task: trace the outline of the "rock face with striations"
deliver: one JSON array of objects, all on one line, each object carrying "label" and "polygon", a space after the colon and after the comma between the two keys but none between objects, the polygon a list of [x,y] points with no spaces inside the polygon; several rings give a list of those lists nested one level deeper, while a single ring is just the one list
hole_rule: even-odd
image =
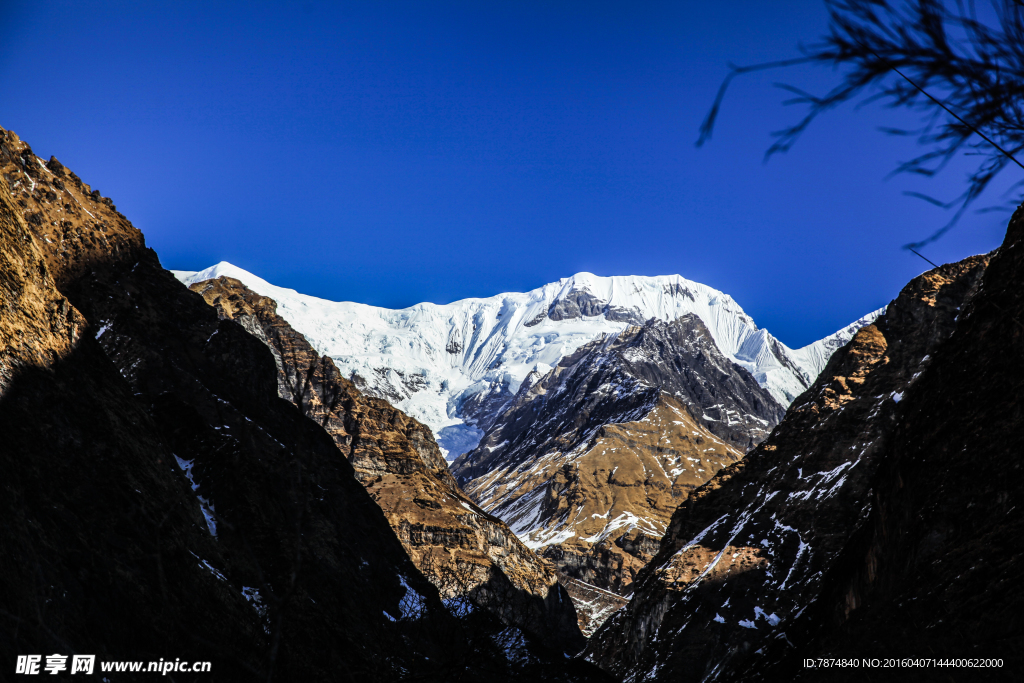
[{"label": "rock face with striations", "polygon": [[503,522],[486,513],[459,489],[429,429],[379,398],[365,396],[348,380],[341,376],[330,357],[321,355],[277,313],[275,300],[257,294],[236,279],[225,277],[194,283],[190,287],[215,308],[222,319],[233,319],[269,346],[278,368],[278,393],[324,427],[354,467],[355,474],[381,509],[419,569],[436,585],[445,599],[466,597],[495,614],[506,623],[515,624],[571,652],[579,651],[584,643],[576,628],[576,615],[569,596],[558,583],[553,567],[524,545]]},{"label": "rock face with striations", "polygon": [[[482,507],[509,523],[523,539],[555,562],[562,574],[595,589],[628,596],[635,574],[654,554],[674,508],[723,467],[740,459],[745,449],[763,439],[784,414],[784,408],[745,370],[722,355],[701,319],[691,313],[669,323],[655,319],[581,347],[544,377],[529,377],[509,407],[485,435],[477,449],[459,458],[453,465],[458,480]],[[596,621],[583,615],[584,629],[593,630]],[[588,612],[583,600],[576,602],[581,612]]]},{"label": "rock face with striations", "polygon": [[46,165],[13,133],[0,129],[0,370],[0,467],[4,469],[0,542],[7,551],[0,567],[0,648],[8,662],[25,653],[95,653],[100,660],[155,660],[168,656],[213,661],[214,676],[228,680],[324,680],[346,675],[359,680],[389,681],[410,676],[436,681],[456,678],[590,680],[601,678],[483,611],[451,610],[411,561],[383,515],[324,429],[278,396],[278,376],[271,352],[237,323],[219,319],[215,311],[163,269],[139,232],[105,200],[52,158]]},{"label": "rock face with striations", "polygon": [[625,680],[785,680],[799,677],[829,681],[846,672],[803,670],[802,657],[1016,656],[1006,637],[1021,630],[1013,622],[1022,601],[1006,589],[1024,561],[1003,539],[1020,537],[1021,517],[1011,502],[1021,483],[1021,364],[1003,361],[1020,355],[1023,328],[1013,321],[1024,311],[1021,246],[1024,224],[1019,210],[1003,247],[994,258],[974,257],[929,271],[910,282],[882,315],[835,354],[815,383],[793,403],[785,419],[759,447],[690,495],[674,514],[656,557],[639,574],[631,603],[605,623],[588,645],[588,658]]}]

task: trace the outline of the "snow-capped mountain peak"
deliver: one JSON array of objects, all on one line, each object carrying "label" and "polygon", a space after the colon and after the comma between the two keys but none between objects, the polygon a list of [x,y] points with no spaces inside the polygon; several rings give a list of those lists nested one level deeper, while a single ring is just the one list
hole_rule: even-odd
[{"label": "snow-capped mountain peak", "polygon": [[524,293],[504,293],[486,298],[470,298],[442,305],[424,302],[399,311],[350,302],[327,301],[276,286],[230,263],[222,262],[199,272],[174,272],[186,284],[226,276],[236,278],[255,291],[278,301],[278,312],[321,353],[332,357],[340,370],[366,392],[383,397],[432,428],[450,460],[477,445],[483,429],[531,372],[546,373],[562,358],[602,335],[613,335],[652,318],[671,321],[692,312],[704,322],[721,352],[750,372],[784,407],[815,379],[831,352],[880,312],[873,313],[832,335],[801,349],[791,350],[758,326],[728,294],[678,276],[599,276],[583,272]]}]

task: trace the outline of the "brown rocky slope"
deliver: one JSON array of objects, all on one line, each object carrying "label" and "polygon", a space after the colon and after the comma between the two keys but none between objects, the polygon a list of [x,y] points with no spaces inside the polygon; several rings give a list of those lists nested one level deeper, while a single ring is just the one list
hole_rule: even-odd
[{"label": "brown rocky slope", "polygon": [[445,600],[464,596],[500,617],[574,653],[584,646],[575,625],[576,617],[570,598],[557,581],[553,567],[530,550],[501,521],[486,513],[459,489],[429,429],[381,399],[363,395],[350,381],[341,376],[330,357],[321,355],[276,312],[276,301],[253,292],[237,279],[223,277],[190,285],[225,319],[235,320],[270,347],[278,367],[278,393],[324,427],[355,469],[356,476],[378,504],[419,569],[437,586]]},{"label": "brown rocky slope", "polygon": [[25,653],[95,653],[100,660],[176,658],[212,661],[216,680],[480,680],[594,680],[595,675],[482,611],[452,613],[411,561],[382,514],[326,432],[277,395],[277,374],[270,350],[233,321],[219,320],[214,310],[165,271],[136,229],[105,200],[52,159],[46,166],[13,134],[0,128],[0,358],[4,380],[0,397],[0,466],[4,470],[0,538],[0,651],[7,662]]},{"label": "brown rocky slope", "polygon": [[[1022,215],[1018,210],[1004,244],[987,269],[988,257],[974,257],[930,271],[910,282],[881,317],[835,354],[812,387],[796,400],[779,428],[744,460],[723,470],[678,508],[656,558],[641,572],[632,602],[605,624],[588,645],[588,657],[626,680],[785,680],[797,677],[826,680],[874,675],[887,681],[886,672],[804,670],[804,657],[1002,657],[1007,668],[985,672],[998,679],[1020,670],[1020,599],[1009,587],[1022,568],[1022,551],[1008,539],[1019,537],[1021,518],[1012,500],[1021,482],[1021,365],[1007,360],[1019,355],[1021,340]],[[973,681],[976,670],[900,670],[901,679],[946,677]]]}]

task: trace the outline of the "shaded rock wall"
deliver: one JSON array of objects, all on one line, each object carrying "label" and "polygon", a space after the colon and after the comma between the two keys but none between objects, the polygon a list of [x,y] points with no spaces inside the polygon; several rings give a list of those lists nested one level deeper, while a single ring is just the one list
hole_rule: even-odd
[{"label": "shaded rock wall", "polygon": [[[971,670],[964,668],[948,670],[952,680],[1014,680],[1024,668],[1024,599],[1017,588],[1024,564],[1024,546],[1018,541],[1024,534],[1024,363],[1020,362],[1024,344],[1024,210],[1018,209],[973,298],[960,310],[956,330],[934,355],[925,373],[904,395],[900,421],[893,433],[885,462],[874,480],[871,514],[835,571],[825,579],[828,590],[817,611],[808,616],[807,625],[795,633],[796,643],[812,656],[849,657],[855,653],[890,652],[899,657],[1004,659],[1000,669]],[[855,680],[850,673],[802,671],[792,651],[781,649],[772,652],[770,673],[797,674],[808,680]],[[907,674],[904,679],[933,680],[934,670]]]},{"label": "shaded rock wall", "polygon": [[785,419],[758,448],[695,491],[675,513],[657,556],[640,573],[632,602],[605,624],[588,645],[588,657],[629,681],[649,676],[656,680],[747,680],[768,665],[767,652],[784,651],[795,657],[791,634],[801,630],[821,631],[822,621],[808,618],[836,591],[832,575],[843,571],[849,554],[871,518],[880,474],[892,458],[893,439],[907,418],[906,396],[918,394],[920,381],[936,368],[936,355],[957,328],[959,316],[978,288],[989,258],[974,257],[927,272],[908,284],[879,320],[859,331],[848,345],[835,354],[812,387],[795,401]]}]

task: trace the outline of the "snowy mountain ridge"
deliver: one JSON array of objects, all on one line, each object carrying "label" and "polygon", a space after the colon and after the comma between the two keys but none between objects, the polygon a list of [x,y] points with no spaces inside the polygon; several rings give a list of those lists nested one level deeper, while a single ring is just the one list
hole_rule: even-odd
[{"label": "snowy mountain ridge", "polygon": [[222,276],[234,277],[255,291],[278,301],[278,312],[322,354],[330,356],[341,371],[367,393],[384,398],[431,428],[450,459],[477,446],[487,423],[515,393],[530,372],[546,373],[563,357],[602,335],[617,335],[628,326],[641,324],[652,317],[670,322],[690,312],[698,316],[707,327],[721,352],[745,369],[785,407],[813,381],[834,351],[882,312],[882,308],[823,339],[797,350],[788,348],[756,324],[729,295],[679,276],[598,276],[583,272],[524,293],[503,293],[491,297],[466,299],[442,305],[424,302],[400,311],[351,302],[332,302],[278,287],[230,263],[221,262],[200,272],[173,271],[185,285]]}]

